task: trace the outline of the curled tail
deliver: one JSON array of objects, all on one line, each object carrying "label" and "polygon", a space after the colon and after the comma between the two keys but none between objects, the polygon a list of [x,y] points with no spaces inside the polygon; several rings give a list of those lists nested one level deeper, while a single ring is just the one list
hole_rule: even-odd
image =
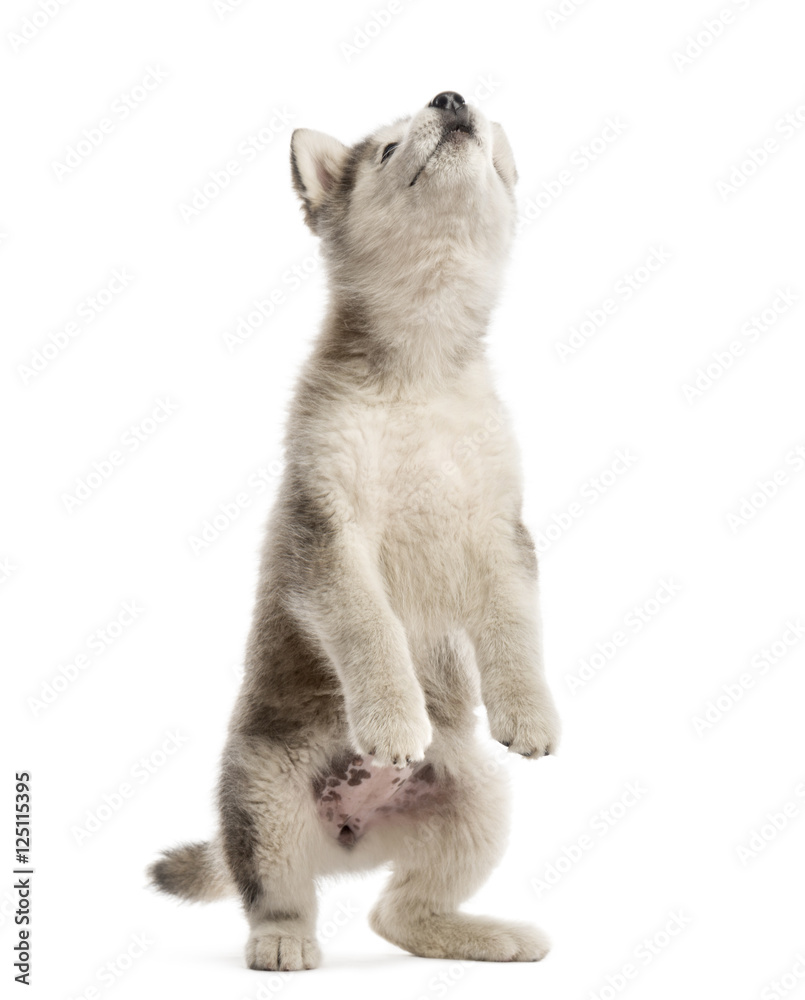
[{"label": "curled tail", "polygon": [[207,902],[234,895],[235,889],[216,844],[211,841],[183,845],[165,850],[160,858],[148,868],[148,874],[152,885],[158,890],[190,901]]}]

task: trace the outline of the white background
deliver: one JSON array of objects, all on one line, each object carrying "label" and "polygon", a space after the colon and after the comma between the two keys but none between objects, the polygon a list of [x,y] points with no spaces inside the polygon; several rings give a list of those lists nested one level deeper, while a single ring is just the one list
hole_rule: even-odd
[{"label": "white background", "polygon": [[[3,290],[1,595],[6,676],[2,922],[3,984],[12,984],[13,770],[31,771],[34,797],[33,997],[187,997],[245,998],[344,995],[418,998],[529,995],[556,998],[805,996],[803,873],[803,529],[803,392],[805,92],[801,60],[805,13],[797,0],[566,3],[535,4],[337,3],[215,5],[209,0],[73,0],[25,29],[36,2],[3,4],[1,273]],[[277,476],[284,409],[325,307],[323,277],[289,183],[288,144],[293,126],[317,127],[351,143],[382,122],[416,110],[442,89],[457,89],[506,127],[519,164],[522,228],[489,340],[501,392],[515,416],[527,482],[526,520],[541,539],[547,664],[566,727],[560,754],[546,761],[506,760],[514,785],[513,833],[505,860],[469,909],[537,921],[555,942],[542,964],[509,966],[426,961],[400,952],[369,932],[365,918],[385,875],[333,884],[322,896],[323,967],[278,978],[244,968],[245,923],[235,902],[182,908],[145,890],[144,867],[164,845],[208,837],[214,828],[213,785],[249,621],[263,524]],[[272,290],[284,300],[232,351],[223,339]],[[556,346],[609,298],[617,309],[563,360]],[[180,209],[232,159],[240,169],[188,222]],[[65,498],[117,449],[124,460],[77,505]],[[100,311],[90,304],[118,270],[130,276]],[[216,514],[224,530],[199,552],[191,541]],[[106,117],[112,125],[96,148],[81,143]],[[147,419],[161,398],[177,409],[161,424]],[[571,683],[602,645],[591,680]],[[653,249],[668,259],[653,271],[638,271]],[[607,474],[620,450],[631,455],[629,470]],[[235,520],[220,514],[242,494],[248,502]],[[264,129],[262,149],[246,155],[241,144]],[[159,750],[173,732],[184,741],[171,755]],[[126,954],[139,934],[148,944],[134,961]],[[663,605],[653,598],[665,580],[675,593]],[[611,118],[622,135],[597,142]]]}]

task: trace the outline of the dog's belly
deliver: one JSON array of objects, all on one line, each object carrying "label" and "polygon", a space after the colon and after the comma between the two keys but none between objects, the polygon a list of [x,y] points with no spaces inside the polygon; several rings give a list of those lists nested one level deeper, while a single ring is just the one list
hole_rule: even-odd
[{"label": "dog's belly", "polygon": [[377,767],[372,764],[372,758],[349,754],[332,762],[330,772],[322,777],[315,786],[318,814],[328,833],[345,847],[351,847],[369,830],[381,824],[410,815],[437,800],[439,792],[432,764],[424,763],[397,768],[391,766]]}]

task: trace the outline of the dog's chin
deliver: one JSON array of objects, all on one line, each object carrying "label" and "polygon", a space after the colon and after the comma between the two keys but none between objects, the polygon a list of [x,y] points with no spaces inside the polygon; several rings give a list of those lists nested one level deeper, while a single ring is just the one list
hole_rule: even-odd
[{"label": "dog's chin", "polygon": [[424,171],[432,180],[436,181],[442,178],[455,181],[458,176],[468,179],[480,172],[483,157],[482,144],[473,132],[454,130],[445,133],[430,158]]},{"label": "dog's chin", "polygon": [[436,132],[431,128],[427,142],[429,147],[416,166],[412,167],[410,186],[415,187],[419,181],[426,179],[433,183],[449,178],[455,181],[457,174],[470,175],[477,164],[478,154],[483,158],[486,138],[484,129],[479,127],[474,119],[453,122]]},{"label": "dog's chin", "polygon": [[468,129],[457,129],[446,131],[441,143],[456,146],[460,146],[472,142],[478,142],[473,132]]},{"label": "dog's chin", "polygon": [[445,126],[442,131],[438,142],[437,149],[440,147],[452,147],[461,146],[469,144],[479,144],[478,131],[473,120],[461,120]]}]

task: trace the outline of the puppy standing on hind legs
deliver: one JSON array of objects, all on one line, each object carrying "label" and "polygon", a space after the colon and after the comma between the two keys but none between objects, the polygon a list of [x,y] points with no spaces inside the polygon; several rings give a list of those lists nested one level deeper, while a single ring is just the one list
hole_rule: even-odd
[{"label": "puppy standing on hind legs", "polygon": [[377,933],[408,951],[427,957],[508,961],[541,959],[548,949],[542,934],[528,925],[459,913],[459,906],[483,884],[505,847],[506,790],[501,772],[475,734],[474,706],[483,698],[493,736],[515,753],[534,758],[550,753],[558,740],[559,722],[544,676],[536,603],[536,561],[533,544],[521,520],[520,459],[490,379],[483,343],[513,231],[516,170],[505,133],[449,91],[416,114],[379,130],[352,148],[316,131],[296,130],[292,140],[292,175],[308,224],[322,241],[330,285],[330,306],[323,330],[299,381],[287,429],[285,474],[268,528],[243,684],[232,718],[219,784],[220,831],[215,841],[168,850],[150,869],[156,887],[187,899],[206,900],[237,892],[251,927],[246,960],[253,969],[310,969],[320,960],[315,935],[317,877],[392,864],[391,880],[369,919]]}]

